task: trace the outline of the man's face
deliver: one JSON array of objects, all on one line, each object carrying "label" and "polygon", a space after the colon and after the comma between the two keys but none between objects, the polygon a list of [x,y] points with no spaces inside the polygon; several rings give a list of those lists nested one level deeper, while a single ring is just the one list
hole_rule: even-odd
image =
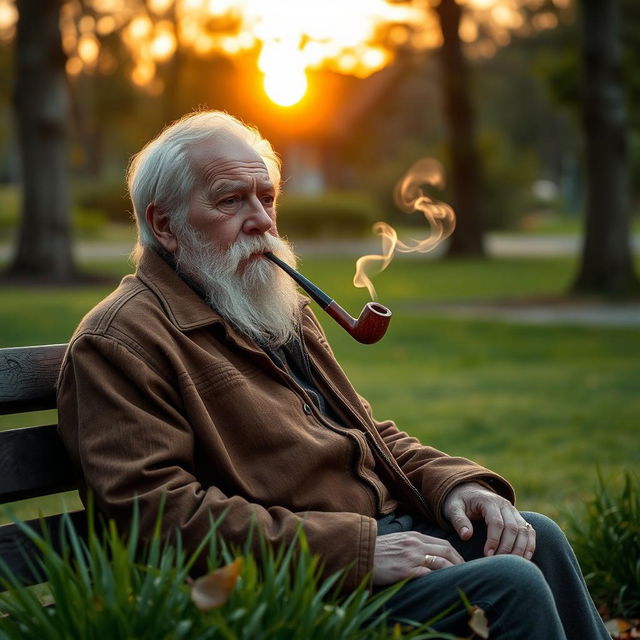
[{"label": "man's face", "polygon": [[197,179],[192,195],[187,221],[191,227],[202,234],[218,249],[225,250],[243,237],[270,234],[277,238],[275,200],[277,195],[263,160],[249,145],[232,134],[217,133],[213,139],[199,144],[193,148],[191,155]]},{"label": "man's face", "polygon": [[192,158],[198,179],[192,195],[186,226],[176,234],[177,248],[175,255],[177,269],[199,284],[208,303],[246,335],[264,343],[277,346],[287,341],[296,331],[300,310],[295,282],[262,254],[270,250],[295,267],[295,256],[289,244],[278,236],[275,221],[275,190],[262,159],[250,146],[229,134],[221,134],[212,141],[193,148]]}]

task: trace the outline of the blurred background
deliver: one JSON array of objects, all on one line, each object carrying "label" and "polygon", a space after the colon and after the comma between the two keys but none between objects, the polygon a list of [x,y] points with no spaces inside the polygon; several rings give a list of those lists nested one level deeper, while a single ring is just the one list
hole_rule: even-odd
[{"label": "blurred background", "polygon": [[[424,226],[423,218],[399,213],[392,200],[394,184],[417,158],[434,157],[444,165],[447,186],[436,196],[454,206],[459,224],[447,250],[449,254],[483,256],[492,246],[487,234],[498,231],[580,234],[589,240],[587,261],[576,284],[580,290],[625,294],[638,290],[628,255],[633,214],[638,208],[640,156],[638,46],[640,9],[633,0],[595,2],[572,0],[357,0],[346,2],[288,2],[284,0],[73,0],[48,2],[3,0],[0,4],[0,110],[0,231],[2,241],[14,247],[12,273],[64,280],[74,276],[73,239],[96,236],[111,226],[128,224],[130,208],[122,179],[129,157],[169,122],[198,107],[221,108],[257,126],[282,154],[285,170],[282,228],[291,238],[368,237],[372,223],[380,219],[404,226]],[[27,195],[20,201],[20,184]]]},{"label": "blurred background", "polygon": [[303,272],[355,314],[369,294],[351,285],[356,257],[381,250],[371,225],[380,219],[395,227],[400,238],[422,238],[430,233],[424,215],[401,212],[393,202],[394,185],[419,158],[433,158],[443,166],[444,184],[424,186],[428,196],[452,205],[458,221],[455,233],[430,254],[397,257],[375,281],[378,297],[395,312],[390,331],[379,345],[364,348],[322,317],[339,359],[380,417],[394,417],[402,428],[443,450],[476,459],[513,480],[524,508],[537,508],[558,517],[591,495],[598,467],[606,478],[639,466],[640,312],[638,276],[640,173],[640,4],[634,0],[289,0],[0,0],[0,337],[3,347],[67,341],[79,319],[131,269],[127,258],[135,237],[124,178],[129,158],[168,123],[195,108],[223,109],[259,127],[283,157],[285,185],[279,208],[279,228],[297,246]]}]

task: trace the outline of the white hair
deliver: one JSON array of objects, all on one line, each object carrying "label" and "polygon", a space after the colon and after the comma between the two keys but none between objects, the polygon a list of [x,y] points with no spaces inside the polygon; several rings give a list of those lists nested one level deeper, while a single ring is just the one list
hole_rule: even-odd
[{"label": "white hair", "polygon": [[147,207],[152,203],[169,216],[170,228],[174,233],[185,228],[191,195],[196,179],[189,153],[190,147],[212,138],[216,133],[227,132],[237,136],[251,146],[260,156],[264,162],[270,179],[277,193],[280,185],[280,159],[268,141],[262,137],[258,130],[245,124],[233,116],[221,111],[201,111],[188,114],[167,127],[132,158],[127,171],[127,181],[138,231],[138,240],[131,257],[137,262],[144,246],[161,248],[145,218]]}]

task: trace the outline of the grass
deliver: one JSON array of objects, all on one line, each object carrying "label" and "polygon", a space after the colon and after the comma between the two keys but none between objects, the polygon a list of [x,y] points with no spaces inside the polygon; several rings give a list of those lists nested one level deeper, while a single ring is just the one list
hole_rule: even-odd
[{"label": "grass", "polygon": [[[278,549],[271,548],[262,535],[252,541],[250,536],[241,550],[229,550],[215,532],[220,521],[215,522],[193,555],[187,556],[179,539],[173,544],[162,544],[158,525],[150,543],[141,545],[137,520],[135,516],[128,539],[123,541],[112,522],[101,527],[90,521],[87,541],[77,534],[70,520],[63,518],[62,549],[57,553],[47,539],[22,526],[43,556],[39,572],[46,580],[43,593],[22,586],[14,576],[0,579],[7,592],[0,594],[0,639],[5,640],[29,638],[57,639],[76,638],[110,638],[218,640],[249,640],[257,637],[265,639],[318,640],[337,638],[348,640],[383,640],[402,637],[408,639],[455,638],[429,629],[427,624],[389,626],[384,606],[400,585],[391,587],[371,597],[364,583],[343,598],[338,591],[342,575],[322,577],[319,557],[311,555],[303,534]],[[188,576],[200,550],[207,556],[211,572],[194,582]],[[454,607],[462,610],[462,601]],[[3,575],[6,568],[0,560]]]},{"label": "grass", "polygon": [[[381,274],[373,280],[380,302],[390,305],[414,306],[427,302],[470,300],[486,300],[504,297],[522,297],[538,295],[561,295],[568,284],[576,268],[572,259],[556,259],[516,258],[512,259],[436,261],[408,256],[400,256]],[[343,305],[355,313],[369,297],[364,289],[354,289],[351,282],[354,270],[354,260],[329,257],[316,257],[301,260],[300,268],[306,275]]]},{"label": "grass", "polygon": [[640,403],[635,396],[640,375],[637,362],[628,354],[631,343],[640,349],[640,340],[630,331],[607,331],[571,328],[545,328],[417,317],[397,320],[387,343],[377,349],[375,361],[363,361],[346,345],[341,347],[343,363],[357,387],[371,400],[378,416],[393,417],[404,430],[446,452],[472,458],[509,478],[515,485],[523,508],[541,510],[556,517],[560,506],[590,496],[595,480],[595,467],[599,464],[605,474],[640,463],[636,442]]},{"label": "grass", "polygon": [[579,513],[573,513],[570,522],[569,535],[594,600],[607,616],[637,619],[640,615],[640,477],[627,471],[620,486],[605,482],[600,478],[595,495]]},{"label": "grass", "polygon": [[[433,262],[408,258],[396,260],[376,281],[380,301],[392,307],[394,315],[388,335],[375,346],[359,345],[322,313],[318,312],[338,358],[360,392],[371,400],[378,418],[393,417],[402,429],[447,453],[469,457],[506,476],[515,485],[521,508],[540,510],[561,520],[564,509],[578,506],[594,493],[598,466],[605,478],[627,468],[637,468],[640,462],[637,438],[640,409],[640,333],[630,329],[514,325],[470,318],[456,319],[430,314],[430,304],[439,301],[481,300],[561,295],[573,275],[576,265],[569,259],[519,259],[484,261]],[[2,347],[67,341],[77,322],[111,287],[103,286],[55,290],[0,288],[0,332]],[[352,288],[353,259],[315,257],[304,260],[300,269],[356,316],[368,297],[365,291]],[[118,277],[129,270],[124,260],[90,264],[91,268]],[[15,418],[2,417],[0,429],[17,425]],[[43,505],[21,507],[27,515]],[[53,417],[46,415],[37,418],[46,422]],[[24,415],[22,425],[33,417]]]}]

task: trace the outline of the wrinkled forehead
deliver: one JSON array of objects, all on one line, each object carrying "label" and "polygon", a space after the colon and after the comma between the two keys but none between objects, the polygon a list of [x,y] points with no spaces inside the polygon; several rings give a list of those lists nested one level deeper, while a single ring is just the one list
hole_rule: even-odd
[{"label": "wrinkled forehead", "polygon": [[189,156],[198,180],[210,182],[230,177],[237,177],[244,174],[249,177],[258,179],[262,182],[270,182],[267,168],[260,154],[246,142],[232,133],[224,131],[214,133],[206,140],[193,145],[189,151]]}]

